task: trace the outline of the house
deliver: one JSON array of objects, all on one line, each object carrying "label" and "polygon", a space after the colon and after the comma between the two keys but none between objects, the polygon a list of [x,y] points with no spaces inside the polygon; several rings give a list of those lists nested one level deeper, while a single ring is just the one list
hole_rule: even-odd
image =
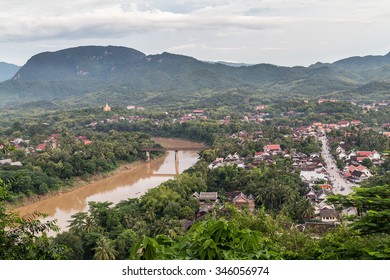
[{"label": "house", "polygon": [[257,106],[256,106],[255,110],[258,111],[263,110],[267,108],[267,105],[259,105]]},{"label": "house", "polygon": [[326,198],[331,192],[329,189],[325,189],[321,188],[319,192],[318,190],[317,196],[317,200],[320,201],[324,201]]},{"label": "house", "polygon": [[364,174],[367,178],[372,176],[372,175],[369,170],[370,169],[368,169],[364,166],[363,165],[359,165],[356,169],[357,170],[364,173]]},{"label": "house", "polygon": [[351,160],[352,158],[357,156],[356,152],[354,151],[350,151],[346,153],[347,157],[346,156],[346,160]]},{"label": "house", "polygon": [[44,151],[46,149],[47,145],[46,143],[40,143],[42,144],[38,144],[35,148],[36,151]]},{"label": "house", "polygon": [[357,120],[352,120],[350,123],[351,125],[356,126],[361,124],[361,121]]},{"label": "house", "polygon": [[83,136],[78,136],[77,139],[81,141],[84,145],[87,145],[92,144],[92,141],[87,138],[89,137]]},{"label": "house", "polygon": [[350,172],[346,172],[345,171],[344,176],[346,179],[350,179],[352,175],[351,174]]},{"label": "house", "polygon": [[383,135],[389,138],[390,138],[390,132],[383,132]]},{"label": "house", "polygon": [[338,145],[338,148],[337,146],[336,151],[338,154],[343,152],[344,153],[345,153],[345,149],[340,145]]},{"label": "house", "polygon": [[216,158],[216,160],[215,160],[211,163],[209,164],[208,168],[210,169],[214,169],[220,167],[224,165],[224,159],[222,158]]},{"label": "house", "polygon": [[358,162],[360,157],[362,161],[364,158],[368,158],[372,160],[379,160],[381,159],[381,155],[375,150],[371,151],[357,151],[356,154],[358,158]]},{"label": "house", "polygon": [[13,162],[12,159],[2,159],[4,160],[0,160],[0,165],[4,165],[17,166],[21,167],[24,165],[19,161]]},{"label": "house", "polygon": [[300,174],[301,179],[305,182],[310,183],[315,183],[318,181],[320,181],[327,180],[327,176],[325,174],[321,174],[314,171],[301,171]]},{"label": "house", "polygon": [[264,151],[265,153],[269,153],[274,155],[282,153],[282,149],[281,149],[280,145],[274,144],[270,144],[272,145],[267,145],[264,147]]},{"label": "house", "polygon": [[357,151],[356,153],[357,157],[365,157],[363,158],[367,157],[370,157],[371,153],[370,151]]},{"label": "house", "polygon": [[346,121],[342,121],[338,122],[339,127],[344,128],[349,126],[350,124],[350,122]]},{"label": "house", "polygon": [[0,160],[0,165],[8,165],[12,163],[12,159],[2,159],[4,160]]},{"label": "house", "polygon": [[381,159],[381,155],[375,150],[371,151],[370,159],[373,160],[379,160]]},{"label": "house", "polygon": [[320,122],[314,122],[312,125],[312,126],[317,127],[323,126],[324,125]]},{"label": "house", "polygon": [[269,155],[269,154],[262,152],[255,152],[254,159],[254,160],[258,161],[256,160],[262,160],[264,157],[264,155]]},{"label": "house", "polygon": [[244,139],[248,137],[248,132],[246,131],[241,131],[238,133],[238,137],[241,139]]},{"label": "house", "polygon": [[22,144],[20,143],[24,142],[24,139],[20,138],[15,138],[11,141],[10,142],[10,143],[16,146],[17,145]]},{"label": "house", "polygon": [[350,179],[355,182],[357,182],[357,183],[366,178],[368,177],[362,172],[358,170],[354,170],[351,174],[351,175]]},{"label": "house", "polygon": [[192,113],[193,114],[196,116],[204,116],[206,112],[205,110],[193,110]]},{"label": "house", "polygon": [[304,197],[308,199],[313,203],[317,201],[317,195],[315,191],[314,192],[313,188],[309,187],[309,188],[305,194],[304,193]]},{"label": "house", "polygon": [[217,192],[200,192],[198,199],[200,201],[215,201],[213,202],[217,201]]},{"label": "house", "polygon": [[60,136],[60,134],[51,134],[50,138],[49,139],[50,141],[54,141],[58,140],[58,139]]},{"label": "house", "polygon": [[235,153],[234,154],[234,155],[229,154],[225,159],[225,161],[237,161],[241,159],[237,152]]},{"label": "house", "polygon": [[244,206],[248,206],[249,209],[253,211],[255,207],[255,200],[254,196],[250,194],[249,196],[244,195],[241,191],[237,191],[233,192],[227,193],[228,199],[227,201],[240,208]]},{"label": "house", "polygon": [[201,192],[199,193],[195,192],[192,196],[198,200],[199,204],[199,210],[197,216],[199,217],[207,213],[216,206],[218,201],[218,197],[217,192]]},{"label": "house", "polygon": [[339,216],[337,211],[333,209],[321,209],[320,212],[320,217],[322,222],[333,223],[338,221],[338,218]]},{"label": "house", "polygon": [[347,158],[347,154],[346,153],[342,151],[343,152],[341,152],[337,154],[337,158],[340,160],[342,160],[346,158]]}]

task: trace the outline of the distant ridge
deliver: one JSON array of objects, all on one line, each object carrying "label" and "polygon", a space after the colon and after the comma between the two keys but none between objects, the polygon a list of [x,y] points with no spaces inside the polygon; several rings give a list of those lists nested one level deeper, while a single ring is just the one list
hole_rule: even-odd
[{"label": "distant ridge", "polygon": [[10,79],[11,79],[20,68],[20,66],[3,62],[0,62],[0,82]]},{"label": "distant ridge", "polygon": [[227,66],[236,67],[240,67],[244,66],[244,67],[256,65],[254,64],[243,63],[235,62],[219,61],[212,62],[208,61],[204,61],[212,64],[217,64],[215,63],[222,64]]},{"label": "distant ridge", "polygon": [[[56,106],[62,102],[76,106],[95,104],[100,104],[109,98],[111,104],[121,105],[125,102],[132,104],[168,105],[172,106],[190,102],[219,102],[223,97],[223,103],[233,103],[245,98],[244,95],[253,99],[270,96],[274,99],[280,99],[302,97],[329,96],[350,99],[389,98],[390,90],[390,54],[379,56],[351,57],[331,63],[317,63],[308,67],[287,67],[264,64],[249,65],[224,62],[203,62],[192,57],[164,52],[163,54],[147,55],[135,49],[115,46],[82,46],[51,52],[45,52],[33,56],[17,72],[11,79],[0,84],[0,105],[15,105],[30,102],[29,107],[39,100],[56,101]],[[239,92],[239,99],[235,94],[231,92]]]}]

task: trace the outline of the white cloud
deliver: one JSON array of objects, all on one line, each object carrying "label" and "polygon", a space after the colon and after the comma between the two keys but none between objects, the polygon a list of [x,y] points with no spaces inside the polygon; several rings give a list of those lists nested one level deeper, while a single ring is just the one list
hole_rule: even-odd
[{"label": "white cloud", "polygon": [[[213,60],[212,56],[219,56],[214,59],[242,61],[250,63],[264,61],[286,64],[295,64],[305,58],[305,63],[309,64],[324,57],[333,57],[330,52],[343,54],[382,50],[387,48],[388,42],[385,38],[390,31],[390,7],[387,0],[244,0],[240,1],[228,0],[137,0],[130,1],[120,0],[80,0],[76,1],[62,0],[53,1],[45,0],[15,0],[11,1],[0,1],[0,60],[9,55],[12,50],[21,50],[25,48],[26,53],[31,52],[31,41],[37,46],[34,50],[46,50],[43,46],[54,46],[58,49],[71,45],[119,43],[132,47],[140,47],[155,52],[166,51],[177,52],[195,56],[200,55],[200,59]],[[320,42],[327,42],[326,47]]]}]

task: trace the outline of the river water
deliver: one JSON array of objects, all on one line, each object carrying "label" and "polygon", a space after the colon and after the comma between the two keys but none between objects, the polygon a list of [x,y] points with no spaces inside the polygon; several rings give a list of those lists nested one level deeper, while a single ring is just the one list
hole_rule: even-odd
[{"label": "river water", "polygon": [[[47,198],[38,202],[13,210],[18,212],[23,216],[34,212],[35,211],[48,214],[48,217],[44,220],[52,220],[57,219],[57,225],[60,227],[61,231],[65,230],[72,215],[78,212],[86,212],[88,209],[88,202],[92,201],[99,202],[109,201],[115,203],[131,198],[137,198],[145,194],[148,190],[157,186],[163,182],[173,178],[177,174],[182,172],[196,163],[198,159],[197,151],[179,151],[178,154],[179,161],[175,160],[175,151],[167,151],[164,156],[152,161],[138,164],[125,171],[104,179],[89,184],[66,193]],[[154,138],[154,140],[166,148],[175,147],[187,148],[202,147],[202,144],[180,139],[172,138]]]}]

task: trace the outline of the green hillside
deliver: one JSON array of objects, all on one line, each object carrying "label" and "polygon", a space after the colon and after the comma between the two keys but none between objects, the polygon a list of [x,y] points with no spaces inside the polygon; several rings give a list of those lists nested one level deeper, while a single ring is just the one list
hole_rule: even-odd
[{"label": "green hillside", "polygon": [[309,67],[284,67],[267,64],[235,67],[220,63],[203,62],[191,57],[167,53],[148,55],[130,48],[110,46],[85,46],[50,52],[41,53],[34,56],[16,73],[13,79],[0,83],[0,106],[19,106],[29,101],[30,105],[39,100],[54,101],[59,105],[74,106],[96,105],[108,100],[113,104],[124,105],[124,103],[156,105],[163,106],[184,103],[202,104],[207,100],[219,103],[237,103],[229,97],[229,92],[246,92],[242,97],[257,98],[261,95],[267,94],[271,99],[281,99],[301,97],[321,97],[330,96],[335,98],[356,100],[389,99],[390,87],[390,54],[383,56],[354,57],[340,60],[331,64],[317,63]]}]

